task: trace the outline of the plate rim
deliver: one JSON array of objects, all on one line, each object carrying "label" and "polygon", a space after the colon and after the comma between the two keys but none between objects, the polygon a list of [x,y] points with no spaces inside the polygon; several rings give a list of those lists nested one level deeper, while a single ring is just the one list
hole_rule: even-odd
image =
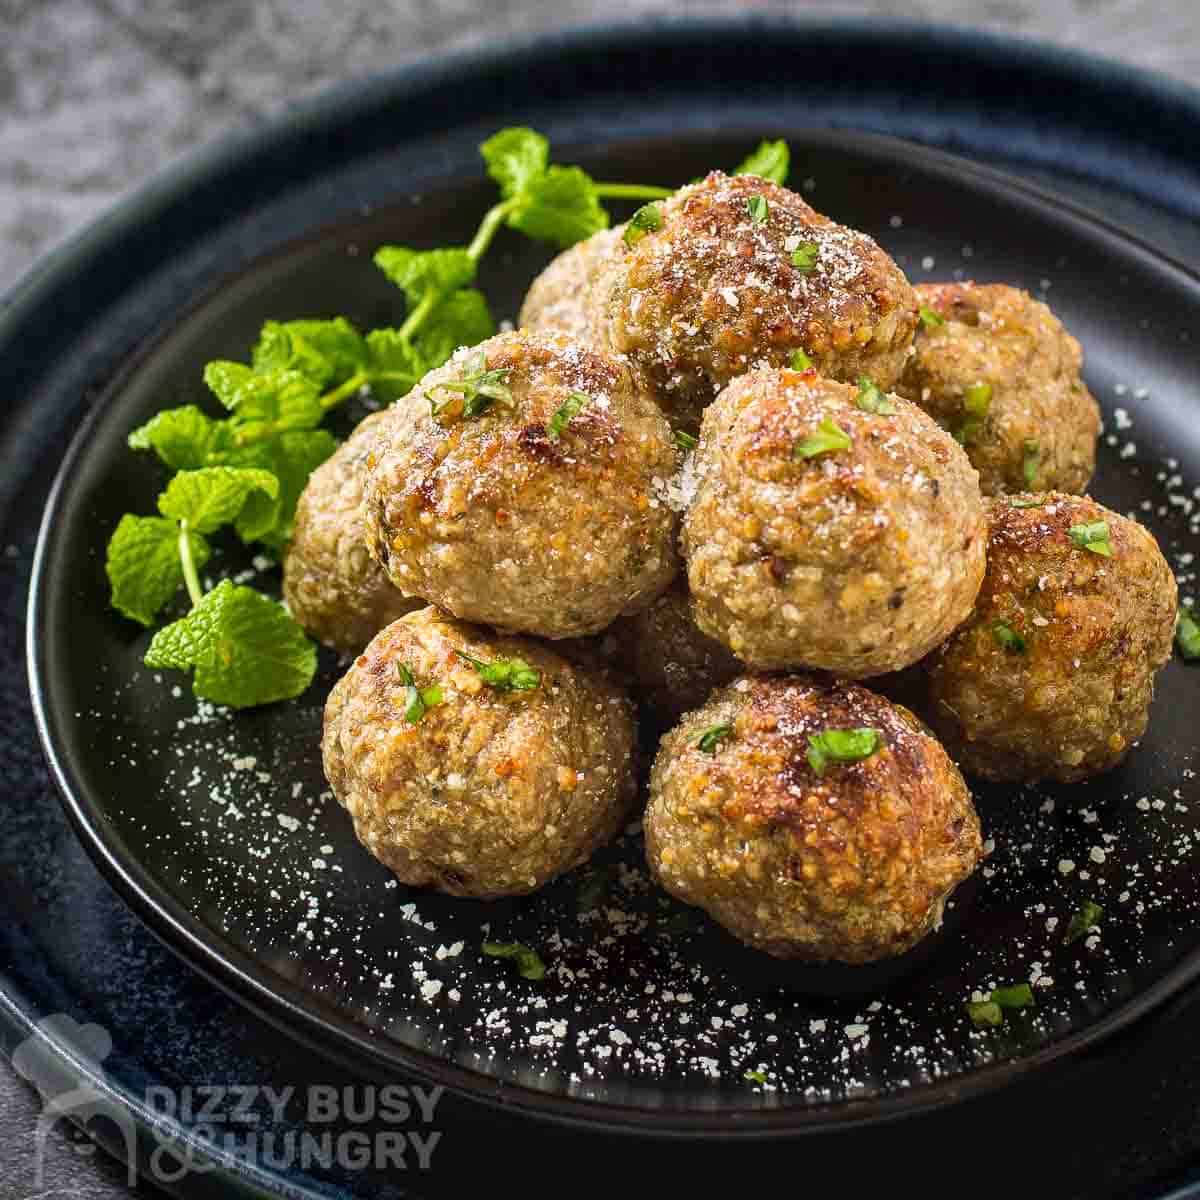
[{"label": "plate rim", "polygon": [[[41,519],[32,567],[26,625],[26,653],[30,690],[39,740],[70,823],[103,876],[155,936],[205,978],[293,1038],[371,1075],[386,1063],[445,1086],[470,1099],[577,1126],[615,1132],[687,1138],[719,1132],[732,1137],[780,1137],[880,1122],[927,1111],[996,1089],[1105,1040],[1141,1019],[1200,976],[1200,948],[1186,956],[1159,980],[1082,1031],[1072,1033],[1023,1058],[998,1061],[964,1075],[931,1081],[918,1089],[815,1105],[713,1112],[613,1104],[511,1084],[364,1030],[316,995],[257,966],[253,957],[206,927],[154,879],[114,831],[103,837],[104,814],[67,770],[61,732],[54,720],[45,681],[45,573],[57,515],[73,469],[108,407],[105,402],[137,368],[145,352],[177,324],[158,328],[119,368],[74,435],[60,464]],[[1179,274],[1188,285],[1200,288],[1200,274],[1085,207],[996,170],[929,147],[878,134],[825,129],[812,131],[839,144],[902,147],[909,160],[971,176],[1118,241],[1128,251]],[[33,302],[48,273],[62,270],[88,239],[103,238],[109,219],[103,218],[53,252],[45,270],[32,272],[10,299]],[[219,142],[165,172],[173,186],[163,204],[179,199],[195,176],[227,158],[230,148]],[[410,71],[403,67],[368,81],[370,94],[402,84],[420,89],[434,77],[470,55],[462,53]],[[161,177],[133,194],[112,212],[140,222]],[[535,35],[519,39],[509,59],[503,46],[486,57],[515,62],[535,44],[541,54],[562,39]],[[734,27],[742,34],[762,23],[752,20],[711,22],[679,21],[668,25]],[[359,104],[363,93],[351,82],[335,86],[332,110],[340,113],[349,93]],[[289,123],[290,117],[232,142],[268,141]],[[637,31],[642,21],[572,30],[581,37],[590,29]],[[321,95],[306,103],[308,115],[329,114]],[[0,340],[6,321],[22,304],[7,304],[0,314]],[[931,27],[899,22],[892,24],[927,33]],[[1184,88],[1200,112],[1200,93]]]}]

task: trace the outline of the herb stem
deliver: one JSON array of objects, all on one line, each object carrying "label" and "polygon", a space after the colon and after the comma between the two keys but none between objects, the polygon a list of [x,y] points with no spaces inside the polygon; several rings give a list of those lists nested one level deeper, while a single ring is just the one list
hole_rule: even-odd
[{"label": "herb stem", "polygon": [[503,222],[515,208],[516,203],[515,198],[500,202],[489,209],[483,218],[474,237],[467,248],[467,254],[477,263],[487,250]]},{"label": "herb stem", "polygon": [[674,194],[673,189],[650,185],[618,184],[595,183],[595,191],[598,196],[603,198],[624,199],[647,199],[651,200],[668,198]]},{"label": "herb stem", "polygon": [[336,388],[321,397],[320,402],[322,409],[327,411],[335,407],[351,396],[370,381],[367,371],[360,370]]},{"label": "herb stem", "polygon": [[179,552],[185,582],[193,607],[200,603],[204,595],[192,553],[187,519],[179,521]]}]

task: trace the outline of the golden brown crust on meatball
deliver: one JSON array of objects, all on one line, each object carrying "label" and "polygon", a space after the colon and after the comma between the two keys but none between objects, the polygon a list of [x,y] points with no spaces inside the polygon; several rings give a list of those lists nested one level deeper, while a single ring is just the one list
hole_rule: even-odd
[{"label": "golden brown crust on meatball", "polygon": [[[611,348],[626,355],[645,374],[673,424],[695,431],[704,408],[727,382],[758,365],[785,365],[797,349],[805,351],[822,374],[847,381],[866,373],[885,389],[899,377],[917,322],[917,308],[911,287],[896,264],[870,237],[836,223],[816,211],[794,192],[756,176],[728,176],[716,171],[701,182],[684,188],[661,205],[662,227],[648,233],[604,274],[596,295],[603,335]],[[766,202],[765,219],[753,218],[747,203],[756,196]],[[792,260],[810,245],[816,248],[810,270]]]},{"label": "golden brown crust on meatball", "polygon": [[[1082,493],[1093,475],[1100,422],[1099,407],[1081,379],[1082,348],[1046,306],[1019,289],[1002,284],[982,285],[970,282],[917,285],[917,300],[942,318],[944,324],[924,323],[917,333],[912,354],[897,389],[962,439],[969,457],[979,473],[984,495],[1053,489],[1070,493]],[[976,419],[963,409],[967,390],[982,385],[990,389],[986,415]]]},{"label": "golden brown crust on meatball", "polygon": [[[453,895],[483,897],[526,894],[580,864],[624,827],[635,797],[635,737],[631,702],[621,691],[533,640],[497,636],[426,608],[398,620],[377,636],[333,690],[326,705],[323,750],[325,773],[337,798],[349,810],[361,843],[407,885],[432,887]],[[541,674],[540,686],[532,690],[503,693],[483,683],[477,669],[456,654],[458,650],[489,663],[518,656]],[[406,667],[419,687],[440,686],[443,698],[415,724],[406,720],[407,692],[400,666]]]},{"label": "golden brown crust on meatball", "polygon": [[[1043,779],[1074,782],[1114,767],[1146,729],[1155,673],[1170,658],[1177,611],[1177,589],[1174,577],[1149,531],[1088,498],[1055,494],[989,500],[988,569],[970,620],[929,659],[929,719],[964,770],[990,780],[1031,782]],[[1081,547],[1070,533],[1071,528],[1097,522],[1107,523],[1111,558]]]},{"label": "golden brown crust on meatball", "polygon": [[[650,801],[644,822],[648,863],[657,879],[672,895],[703,908],[742,941],[778,957],[863,963],[897,955],[909,950],[937,924],[948,894],[972,872],[982,854],[979,824],[966,783],[938,743],[911,713],[858,685],[805,676],[740,679],[722,690],[664,739],[652,772]],[[874,729],[883,747],[862,761],[829,763],[819,776],[808,759],[809,737],[830,730]],[[712,726],[730,726],[710,754],[697,743]]]},{"label": "golden brown crust on meatball", "polygon": [[[561,335],[513,331],[456,354],[395,406],[368,478],[365,505],[368,546],[397,586],[465,619],[555,639],[598,633],[620,614],[638,611],[664,591],[678,571],[675,514],[660,496],[680,461],[670,430],[653,399],[638,389],[625,365]],[[479,373],[500,371],[512,403],[496,400],[480,416],[465,416],[462,391],[444,386]],[[573,395],[583,404],[557,436],[550,434],[550,422]]]},{"label": "golden brown crust on meatball", "polygon": [[[983,574],[986,523],[976,475],[959,446],[922,411],[898,397],[886,397],[890,414],[863,411],[855,388],[807,373],[761,369],[732,382],[705,414],[694,469],[701,480],[684,520],[682,542],[697,624],[756,670],[810,666],[856,679],[898,670],[922,658],[967,617]],[[804,458],[796,448],[818,434],[826,421],[850,438],[849,446]]]},{"label": "golden brown crust on meatball", "polygon": [[424,605],[424,601],[409,599],[397,590],[367,550],[361,508],[368,458],[376,442],[386,413],[375,413],[363,420],[345,443],[311,475],[297,505],[294,533],[283,560],[283,595],[293,615],[305,630],[322,642],[346,653],[359,651],[380,629],[404,614]]},{"label": "golden brown crust on meatball", "polygon": [[643,716],[660,730],[673,726],[683,713],[702,705],[714,688],[728,682],[745,669],[723,644],[701,632],[693,617],[689,593],[683,582],[679,581],[642,613],[616,621],[604,639],[606,654],[616,666],[631,672],[633,692],[641,703]]},{"label": "golden brown crust on meatball", "polygon": [[624,225],[601,231],[557,255],[533,282],[526,295],[520,312],[519,326],[532,331],[565,333],[589,345],[596,345],[598,336],[594,298],[595,285],[605,267],[619,257],[623,249],[621,241]]}]

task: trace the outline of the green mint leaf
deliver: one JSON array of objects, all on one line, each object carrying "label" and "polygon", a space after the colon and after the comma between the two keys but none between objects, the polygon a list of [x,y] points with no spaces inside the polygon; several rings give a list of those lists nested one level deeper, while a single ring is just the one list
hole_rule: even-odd
[{"label": "green mint leaf", "polygon": [[1070,945],[1086,934],[1093,926],[1097,925],[1104,912],[1103,906],[1087,899],[1073,915],[1069,924],[1063,940],[1063,945]]},{"label": "green mint leaf", "polygon": [[485,942],[481,944],[483,954],[490,957],[513,960],[519,974],[523,978],[534,982],[539,981],[545,976],[546,968],[538,953],[522,943],[516,942],[509,943]]},{"label": "green mint leaf", "polygon": [[1031,985],[1028,982],[994,988],[988,999],[1006,1010],[1019,1010],[1034,1006],[1035,1001]]},{"label": "green mint leaf", "polygon": [[1023,479],[1027,487],[1033,484],[1040,468],[1040,444],[1038,440],[1032,439],[1026,439],[1023,444],[1023,452],[1022,471]]},{"label": "green mint leaf", "polygon": [[767,1076],[760,1070],[748,1070],[744,1072],[744,1079],[748,1082],[752,1082],[764,1086],[767,1082]]},{"label": "green mint leaf", "polygon": [[534,239],[547,241],[566,248],[608,227],[610,218],[599,202],[593,180],[578,167],[551,166],[542,176],[531,180],[521,193],[516,207],[507,220],[508,225]]},{"label": "green mint leaf", "polygon": [[160,496],[157,504],[163,516],[178,521],[187,521],[190,529],[202,534],[209,534],[237,519],[250,495],[257,490],[274,499],[278,497],[279,487],[276,477],[267,471],[219,466],[179,472]]},{"label": "green mint leaf", "polygon": [[193,404],[159,412],[150,420],[130,433],[128,440],[129,448],[137,450],[152,449],[166,465],[175,470],[190,470],[209,465],[212,456],[226,447],[230,440],[228,426],[223,422],[215,421]]},{"label": "green mint leaf", "polygon": [[733,730],[732,724],[722,723],[705,728],[694,740],[694,745],[703,752],[711,754],[715,753],[720,742],[732,734]]},{"label": "green mint leaf", "polygon": [[868,376],[860,376],[857,382],[859,389],[855,401],[856,405],[860,410],[877,415],[891,415],[895,413],[896,409],[883,391]]},{"label": "green mint leaf", "polygon": [[253,589],[224,580],[201,600],[185,618],[161,629],[153,639],[144,659],[147,667],[194,670],[193,685],[196,696],[234,708],[252,707],[298,696],[309,686],[316,669],[316,649],[282,605]]},{"label": "green mint leaf", "polygon": [[929,306],[921,304],[918,311],[921,324],[925,327],[929,329],[945,325],[945,319],[937,312]]},{"label": "green mint leaf", "polygon": [[509,127],[498,132],[479,146],[487,167],[488,173],[499,185],[502,198],[507,199],[527,191],[533,183],[546,173],[549,160],[549,143],[544,136],[527,127]]},{"label": "green mint leaf", "polygon": [[[152,625],[161,609],[171,600],[184,581],[179,552],[179,528],[175,521],[160,517],[149,517],[126,514],[121,519],[107,547],[106,570],[110,585],[112,606],[124,615],[146,626]],[[192,555],[199,570],[209,558],[209,546],[203,537],[193,532],[189,536]]]},{"label": "green mint leaf", "polygon": [[1176,645],[1182,657],[1188,662],[1200,658],[1200,625],[1197,621],[1193,609],[1189,606],[1184,604],[1179,610],[1176,631]]},{"label": "green mint leaf", "polygon": [[428,364],[420,374],[443,364],[460,347],[477,345],[495,334],[495,327],[485,296],[476,289],[464,288],[451,293],[441,300],[413,339],[413,348],[422,361]]},{"label": "green mint leaf", "polygon": [[823,776],[829,762],[843,762],[850,763],[864,760],[875,754],[885,743],[877,730],[869,727],[849,730],[826,730],[820,733],[808,736],[808,748],[806,756],[811,767],[818,776]]},{"label": "green mint leaf", "polygon": [[650,202],[637,210],[627,223],[622,238],[625,244],[630,247],[635,246],[647,233],[655,231],[662,227],[663,219],[661,206],[656,202]]},{"label": "green mint leaf", "polygon": [[1074,543],[1081,548],[1104,557],[1112,557],[1109,526],[1105,520],[1073,525],[1068,531],[1069,536]]},{"label": "green mint leaf", "polygon": [[279,368],[258,372],[239,363],[217,360],[206,365],[204,380],[223,405],[235,414],[238,435],[247,440],[264,437],[291,429],[311,429],[319,425],[324,415],[320,400],[321,387],[297,371]]},{"label": "green mint leaf", "polygon": [[772,181],[781,185],[786,182],[790,165],[790,151],[786,141],[780,140],[770,141],[765,139],[752,154],[748,156],[734,172],[735,175],[755,175]]},{"label": "green mint leaf", "polygon": [[410,309],[415,307],[430,293],[440,297],[466,287],[474,281],[476,270],[475,262],[464,248],[444,248],[422,251],[396,245],[385,245],[375,253],[374,262],[392,282],[402,289]]},{"label": "green mint leaf", "polygon": [[268,321],[263,327],[252,355],[253,368],[257,373],[280,369],[296,371],[323,390],[335,387],[346,381],[365,367],[367,359],[366,343],[361,334],[343,317],[330,320],[303,319],[286,322]]},{"label": "green mint leaf", "polygon": [[1017,654],[1024,654],[1027,648],[1026,639],[1015,630],[1006,621],[996,621],[992,628],[993,639],[1007,652]]},{"label": "green mint leaf", "polygon": [[796,349],[791,352],[789,363],[789,367],[795,371],[805,371],[811,369],[814,365],[812,360],[803,349]]},{"label": "green mint leaf", "polygon": [[977,1028],[1000,1026],[1003,1020],[1003,1013],[999,1004],[991,1000],[978,1002],[967,1002],[965,1006],[969,1018]]},{"label": "green mint leaf", "polygon": [[843,430],[829,417],[824,417],[818,426],[815,433],[796,443],[793,452],[793,459],[806,459],[849,448],[852,444],[850,435]]},{"label": "green mint leaf", "polygon": [[471,656],[460,650],[454,652],[476,669],[482,682],[500,692],[511,692],[533,690],[539,687],[541,682],[541,673],[520,658],[498,659],[490,663]]},{"label": "green mint leaf", "polygon": [[673,432],[673,438],[677,446],[686,452],[690,452],[696,448],[698,444],[698,439],[685,431],[677,430]]},{"label": "green mint leaf", "polygon": [[747,200],[747,211],[752,224],[762,224],[767,221],[769,214],[769,204],[765,197],[756,193]]},{"label": "green mint leaf", "polygon": [[792,252],[791,257],[792,265],[802,273],[809,273],[815,269],[819,255],[819,245],[813,241],[801,241]]},{"label": "green mint leaf", "polygon": [[547,438],[552,441],[558,440],[574,418],[590,401],[591,397],[586,393],[574,391],[570,393],[567,398],[552,416],[547,426]]},{"label": "green mint leaf", "polygon": [[[457,378],[438,383],[428,390],[431,413],[435,418],[444,414],[469,419],[482,415],[497,401],[509,407],[515,404],[508,384],[511,368],[488,368],[485,353],[480,351],[468,370]],[[451,411],[454,400],[436,400],[433,394],[439,390],[461,394],[460,411],[456,412]]]},{"label": "green mint leaf", "polygon": [[438,364],[426,359],[409,340],[402,338],[395,328],[382,328],[370,332],[366,335],[369,386],[373,397],[382,404],[390,404],[409,392],[426,372]]},{"label": "green mint leaf", "polygon": [[278,482],[278,494],[273,498],[266,492],[256,490],[249,495],[234,524],[238,536],[245,542],[258,541],[280,552],[292,536],[296,504],[313,471],[332,455],[338,443],[329,430],[317,430],[287,432],[268,440],[240,448],[228,456],[229,465],[269,471]]}]

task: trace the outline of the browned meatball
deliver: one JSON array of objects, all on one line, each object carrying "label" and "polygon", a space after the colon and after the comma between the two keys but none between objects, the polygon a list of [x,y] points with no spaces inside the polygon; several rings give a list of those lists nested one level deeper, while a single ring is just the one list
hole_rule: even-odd
[{"label": "browned meatball", "polygon": [[929,660],[929,718],[963,769],[987,779],[1031,782],[1046,778],[1072,783],[1113,767],[1146,729],[1155,675],[1170,657],[1176,617],[1178,587],[1151,533],[1089,498],[1053,494],[990,500],[988,569],[971,618]]},{"label": "browned meatball", "polygon": [[527,330],[565,333],[591,345],[598,340],[593,288],[604,268],[621,255],[624,225],[613,229],[604,230],[560,253],[533,282],[526,295],[520,312],[519,325]]},{"label": "browned meatball", "polygon": [[922,658],[968,616],[983,573],[986,523],[976,475],[959,446],[923,412],[903,399],[798,372],[761,369],[732,382],[706,412],[694,465],[700,481],[684,521],[682,542],[697,624],[756,670],[809,666],[856,679],[898,670]]},{"label": "browned meatball", "polygon": [[731,680],[745,668],[724,645],[700,631],[692,615],[690,597],[685,585],[680,581],[642,613],[616,621],[605,638],[605,651],[615,665],[630,672],[634,691],[641,703],[643,717],[659,731],[675,724],[683,713],[702,705],[714,688]]},{"label": "browned meatball", "polygon": [[[571,664],[548,647],[528,639],[500,637],[427,608],[401,618],[378,634],[334,689],[326,705],[323,750],[325,773],[337,798],[349,811],[362,844],[405,884],[432,887],[451,894],[484,898],[528,893],[579,864],[623,827],[635,798],[634,728],[631,701],[602,678]],[[493,669],[519,659],[523,673],[509,677],[519,688],[493,686],[466,655]]]},{"label": "browned meatball", "polygon": [[966,784],[939,744],[911,713],[858,685],[802,676],[742,678],[723,689],[664,738],[652,772],[650,800],[644,822],[648,863],[660,883],[676,897],[701,907],[742,941],[778,957],[865,963],[907,952],[939,922],[947,896],[972,872],[982,854],[979,823]]},{"label": "browned meatball", "polygon": [[378,413],[367,417],[341,447],[311,475],[297,505],[294,534],[283,561],[283,595],[292,613],[305,630],[324,643],[346,653],[359,651],[380,629],[403,614],[423,606],[425,602],[408,598],[398,591],[366,549],[361,503],[368,461],[386,414]]},{"label": "browned meatball", "polygon": [[625,354],[646,375],[673,423],[694,430],[703,410],[725,384],[756,365],[788,365],[795,351],[804,350],[822,374],[846,381],[867,373],[886,389],[899,377],[918,320],[913,292],[899,268],[873,240],[816,212],[796,193],[756,176],[728,176],[716,171],[701,182],[684,188],[659,206],[661,225],[642,236],[596,285],[601,328],[609,346]]},{"label": "browned meatball", "polygon": [[919,285],[915,292],[926,313],[897,391],[921,406],[962,442],[979,475],[984,495],[1054,489],[1075,494],[1084,491],[1093,473],[1101,413],[1081,378],[1081,347],[1046,306],[1019,289],[1002,284],[944,283]]},{"label": "browned meatball", "polygon": [[643,609],[669,585],[678,570],[675,514],[662,497],[680,456],[656,402],[638,388],[625,365],[563,336],[516,331],[496,336],[474,349],[460,350],[394,407],[367,482],[365,509],[369,548],[397,586],[465,619],[555,639],[598,633],[619,615]]}]

